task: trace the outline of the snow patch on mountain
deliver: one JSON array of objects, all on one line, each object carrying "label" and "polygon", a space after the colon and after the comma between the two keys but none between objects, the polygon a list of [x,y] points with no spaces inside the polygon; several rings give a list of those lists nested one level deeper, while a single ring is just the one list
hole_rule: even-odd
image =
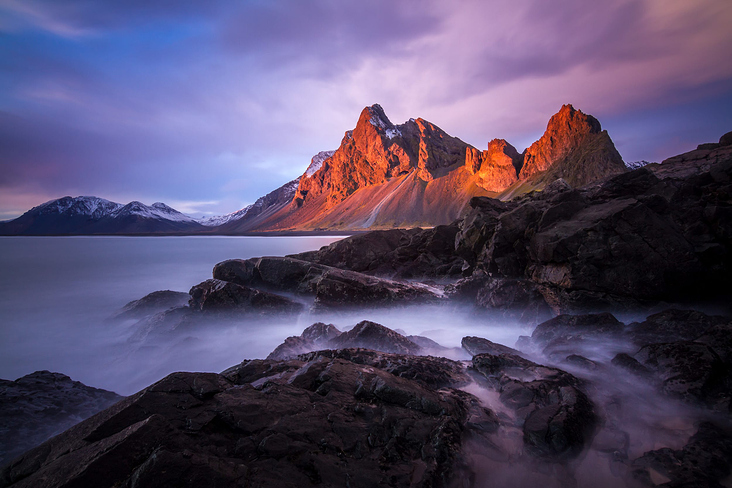
[{"label": "snow patch on mountain", "polygon": [[377,114],[373,114],[370,119],[370,124],[378,128],[385,129],[387,128],[387,125]]},{"label": "snow patch on mountain", "polygon": [[644,160],[639,160],[641,161],[625,162],[626,167],[632,170],[634,170],[640,168],[649,164],[651,164],[651,162]]},{"label": "snow patch on mountain", "polygon": [[34,212],[40,215],[50,215],[54,214],[70,216],[87,216],[93,219],[99,219],[123,207],[123,205],[115,202],[92,196],[82,196],[74,198],[67,196],[59,199],[48,201],[34,208],[29,212]]},{"label": "snow patch on mountain", "polygon": [[396,128],[391,128],[386,130],[386,135],[389,139],[393,139],[395,137],[400,136],[402,135],[400,131]]},{"label": "snow patch on mountain", "polygon": [[117,218],[132,215],[152,219],[161,219],[179,222],[185,222],[196,223],[195,219],[180,212],[158,201],[151,206],[145,205],[138,201],[133,201],[122,207],[117,209],[109,214],[112,217]]},{"label": "snow patch on mountain", "polygon": [[148,206],[136,200],[125,205],[94,196],[84,196],[74,197],[67,196],[59,199],[48,201],[28,211],[40,215],[60,215],[68,217],[85,216],[92,220],[98,220],[105,217],[118,218],[132,215],[152,219],[159,219],[177,222],[186,222],[195,223],[197,220],[176,210],[160,201]]},{"label": "snow patch on mountain", "polygon": [[249,211],[253,208],[253,205],[249,205],[239,210],[228,214],[206,217],[195,220],[200,224],[209,227],[213,227],[225,224],[225,223],[245,217]]},{"label": "snow patch on mountain", "polygon": [[311,160],[310,164],[306,170],[304,176],[309,178],[322,167],[324,161],[329,158],[332,157],[336,150],[331,150],[329,151],[322,151],[316,154]]}]

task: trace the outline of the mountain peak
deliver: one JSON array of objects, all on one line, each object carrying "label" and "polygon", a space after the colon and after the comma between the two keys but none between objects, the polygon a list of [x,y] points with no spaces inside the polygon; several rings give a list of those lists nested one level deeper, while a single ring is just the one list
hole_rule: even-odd
[{"label": "mountain peak", "polygon": [[377,133],[382,134],[386,131],[394,128],[394,124],[390,121],[382,107],[378,104],[374,104],[363,109],[361,113],[355,130],[359,132],[364,132],[373,127]]},{"label": "mountain peak", "polygon": [[524,180],[539,172],[548,170],[552,165],[563,159],[583,145],[588,136],[600,134],[602,130],[600,122],[594,117],[574,108],[571,104],[564,104],[559,111],[550,118],[545,132],[540,139],[531,145],[526,151],[523,165],[518,179]]}]

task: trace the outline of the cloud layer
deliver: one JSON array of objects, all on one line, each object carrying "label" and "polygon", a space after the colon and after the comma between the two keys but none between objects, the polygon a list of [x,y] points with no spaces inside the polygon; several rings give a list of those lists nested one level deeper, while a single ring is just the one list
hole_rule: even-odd
[{"label": "cloud layer", "polygon": [[568,101],[603,121],[626,160],[659,159],[715,138],[732,128],[732,64],[726,61],[732,48],[732,4],[727,0],[615,0],[603,2],[522,0],[511,2],[412,0],[359,2],[348,0],[213,2],[176,1],[0,0],[0,32],[4,38],[0,57],[0,218],[18,215],[32,200],[87,193],[118,200],[181,202],[191,212],[230,212],[300,174],[317,151],[336,148],[345,130],[352,128],[363,106],[379,102],[395,122],[422,116],[479,148],[495,137],[505,137],[521,150],[541,134],[550,115]]}]

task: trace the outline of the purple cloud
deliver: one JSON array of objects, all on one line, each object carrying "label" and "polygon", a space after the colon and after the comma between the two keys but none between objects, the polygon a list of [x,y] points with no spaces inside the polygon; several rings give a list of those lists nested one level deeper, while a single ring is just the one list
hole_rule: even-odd
[{"label": "purple cloud", "polygon": [[[495,137],[505,137],[521,150],[541,134],[550,115],[566,102],[597,116],[611,132],[626,160],[647,159],[675,147],[692,147],[731,129],[732,65],[725,62],[732,45],[732,5],[726,0],[617,0],[591,4],[579,0],[496,2],[469,0],[448,3],[430,0],[356,2],[350,1],[192,2],[7,0],[1,4],[3,45],[0,67],[0,214],[9,215],[31,196],[48,199],[71,193],[154,201],[180,201],[187,207],[232,211],[300,174],[317,151],[336,148],[345,130],[352,128],[363,106],[381,102],[394,123],[421,116],[479,148]],[[704,105],[705,115],[692,107]]]}]

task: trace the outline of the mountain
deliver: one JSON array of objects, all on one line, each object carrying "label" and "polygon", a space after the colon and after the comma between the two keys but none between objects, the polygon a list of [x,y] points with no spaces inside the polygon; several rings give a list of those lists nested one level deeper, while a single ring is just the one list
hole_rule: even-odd
[{"label": "mountain", "polygon": [[62,198],[50,201],[33,208],[16,219],[0,224],[0,235],[70,235],[107,234],[148,234],[171,233],[189,233],[203,231],[206,227],[194,219],[160,202],[148,206],[136,201],[124,205],[93,196],[82,196],[74,198],[67,196]]},{"label": "mountain", "polygon": [[542,137],[522,153],[504,139],[492,139],[485,150],[480,150],[447,133],[432,123],[420,118],[395,126],[379,104],[363,108],[354,129],[346,132],[338,149],[316,154],[302,175],[260,198],[253,204],[230,214],[196,220],[159,202],[148,207],[136,201],[123,205],[94,197],[66,197],[43,204],[12,221],[0,224],[0,234],[139,234],[184,233],[231,234],[280,231],[351,231],[413,227],[431,227],[452,222],[467,210],[470,199],[477,196],[489,196],[505,200],[543,188],[557,179],[562,179],[571,186],[580,187],[628,170],[608,134],[597,119],[566,104],[551,118]]},{"label": "mountain", "polygon": [[483,151],[451,136],[435,125],[421,118],[394,125],[379,104],[364,108],[354,129],[346,132],[337,151],[318,153],[300,179],[291,202],[284,201],[296,180],[275,191],[277,195],[256,220],[249,217],[229,222],[217,230],[224,232],[268,231],[353,230],[441,225],[451,222],[460,216],[473,196],[491,196],[505,199],[542,188],[559,178],[577,187],[627,170],[610,137],[595,118],[566,105],[550,119],[545,134],[522,154],[504,139],[493,139]]},{"label": "mountain", "polygon": [[267,222],[271,217],[286,208],[290,205],[296,193],[301,177],[298,177],[275,190],[260,198],[253,204],[231,215],[242,214],[235,218],[231,218],[214,229],[214,233],[231,234],[236,234],[259,230],[263,227],[263,222]]},{"label": "mountain", "polygon": [[517,182],[503,192],[500,198],[505,200],[530,191],[540,190],[552,182],[560,178],[573,187],[581,187],[593,182],[622,173],[628,170],[607,132],[601,128],[601,124],[595,117],[585,114],[568,104],[563,106],[558,113],[552,116],[542,137],[526,149]]}]

